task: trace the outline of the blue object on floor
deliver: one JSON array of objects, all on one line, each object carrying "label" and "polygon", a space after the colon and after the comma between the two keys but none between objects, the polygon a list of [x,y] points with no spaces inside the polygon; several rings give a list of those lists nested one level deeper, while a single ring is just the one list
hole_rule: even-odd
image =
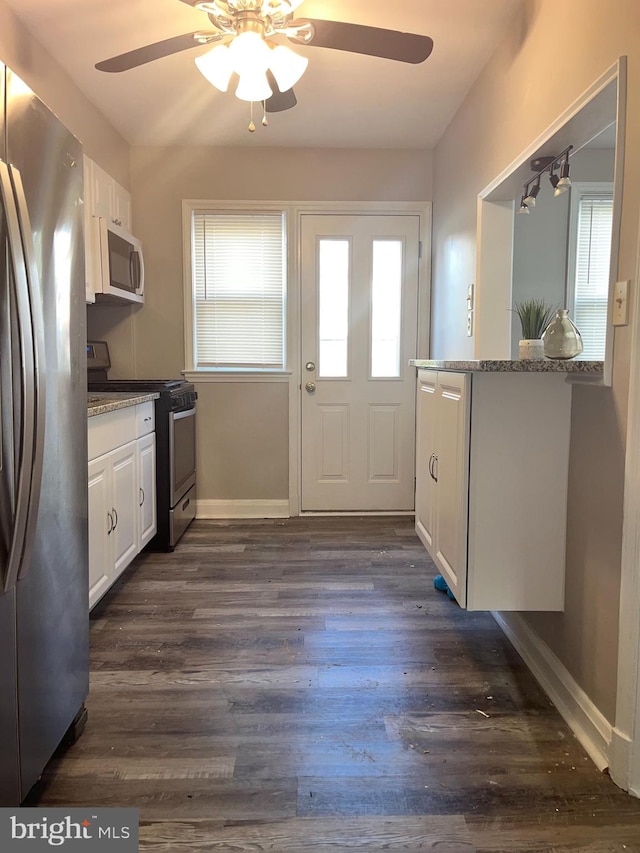
[{"label": "blue object on floor", "polygon": [[444,578],[440,573],[434,577],[433,584],[435,589],[442,592],[448,592],[449,590],[448,586]]},{"label": "blue object on floor", "polygon": [[451,590],[448,586],[444,578],[440,573],[434,577],[433,583],[435,589],[442,592],[446,592],[448,597],[452,600],[456,600],[454,595]]}]

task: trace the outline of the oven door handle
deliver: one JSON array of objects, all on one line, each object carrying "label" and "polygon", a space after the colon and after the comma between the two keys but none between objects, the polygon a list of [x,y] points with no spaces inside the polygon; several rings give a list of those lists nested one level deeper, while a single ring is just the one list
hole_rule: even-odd
[{"label": "oven door handle", "polygon": [[196,412],[195,406],[186,409],[175,412],[170,412],[170,416],[172,421],[180,420],[189,417],[195,416]]}]

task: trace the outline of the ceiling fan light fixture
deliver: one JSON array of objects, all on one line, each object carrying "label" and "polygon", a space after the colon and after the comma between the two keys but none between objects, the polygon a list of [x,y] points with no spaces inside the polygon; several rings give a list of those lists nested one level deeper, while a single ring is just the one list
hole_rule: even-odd
[{"label": "ceiling fan light fixture", "polygon": [[223,45],[219,45],[204,54],[195,58],[195,63],[198,69],[208,81],[216,88],[223,92],[227,92],[233,70],[233,63],[229,48]]},{"label": "ceiling fan light fixture", "polygon": [[264,101],[271,97],[273,91],[269,85],[265,72],[254,71],[244,72],[241,76],[235,93],[237,98],[244,101],[257,102]]},{"label": "ceiling fan light fixture", "polygon": [[278,45],[271,52],[269,65],[281,92],[289,91],[300,80],[308,65],[308,59],[299,55],[284,45]]}]

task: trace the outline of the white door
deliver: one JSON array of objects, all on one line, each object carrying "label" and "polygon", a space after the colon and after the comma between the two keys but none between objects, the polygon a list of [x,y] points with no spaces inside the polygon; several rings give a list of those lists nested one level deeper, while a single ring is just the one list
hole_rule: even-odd
[{"label": "white door", "polygon": [[90,462],[88,468],[88,528],[89,550],[89,606],[92,607],[102,596],[110,586],[113,560],[111,544],[112,524],[110,495],[111,462],[108,454]]},{"label": "white door", "polygon": [[419,215],[308,215],[301,216],[302,331],[302,511],[411,511],[414,507],[415,370],[407,362],[416,355],[418,307]]},{"label": "white door", "polygon": [[435,433],[437,396],[437,371],[421,371],[417,384],[416,441],[416,478],[415,509],[416,529],[425,546],[432,552],[434,538],[434,528],[437,496],[435,475],[436,437]]},{"label": "white door", "polygon": [[139,518],[140,522],[138,547],[140,551],[153,537],[157,531],[156,512],[156,493],[155,484],[156,462],[156,440],[155,431],[137,440],[139,500]]},{"label": "white door", "polygon": [[434,535],[435,545],[434,559],[461,607],[466,607],[468,503],[469,451],[469,402],[468,375],[463,373],[438,372],[437,379],[435,433],[435,459],[432,465],[436,487],[436,506]]},{"label": "white door", "polygon": [[132,441],[110,454],[113,469],[113,504],[114,526],[112,534],[114,538],[114,578],[118,576],[129,564],[137,553],[137,519],[138,501],[136,441]]}]

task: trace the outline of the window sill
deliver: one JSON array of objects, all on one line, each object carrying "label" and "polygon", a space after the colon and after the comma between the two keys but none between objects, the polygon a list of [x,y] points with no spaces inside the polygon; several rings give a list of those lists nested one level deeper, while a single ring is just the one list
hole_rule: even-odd
[{"label": "window sill", "polygon": [[289,383],[291,376],[291,371],[279,371],[241,370],[210,369],[206,370],[191,370],[181,371],[186,380],[195,384],[222,383]]}]

